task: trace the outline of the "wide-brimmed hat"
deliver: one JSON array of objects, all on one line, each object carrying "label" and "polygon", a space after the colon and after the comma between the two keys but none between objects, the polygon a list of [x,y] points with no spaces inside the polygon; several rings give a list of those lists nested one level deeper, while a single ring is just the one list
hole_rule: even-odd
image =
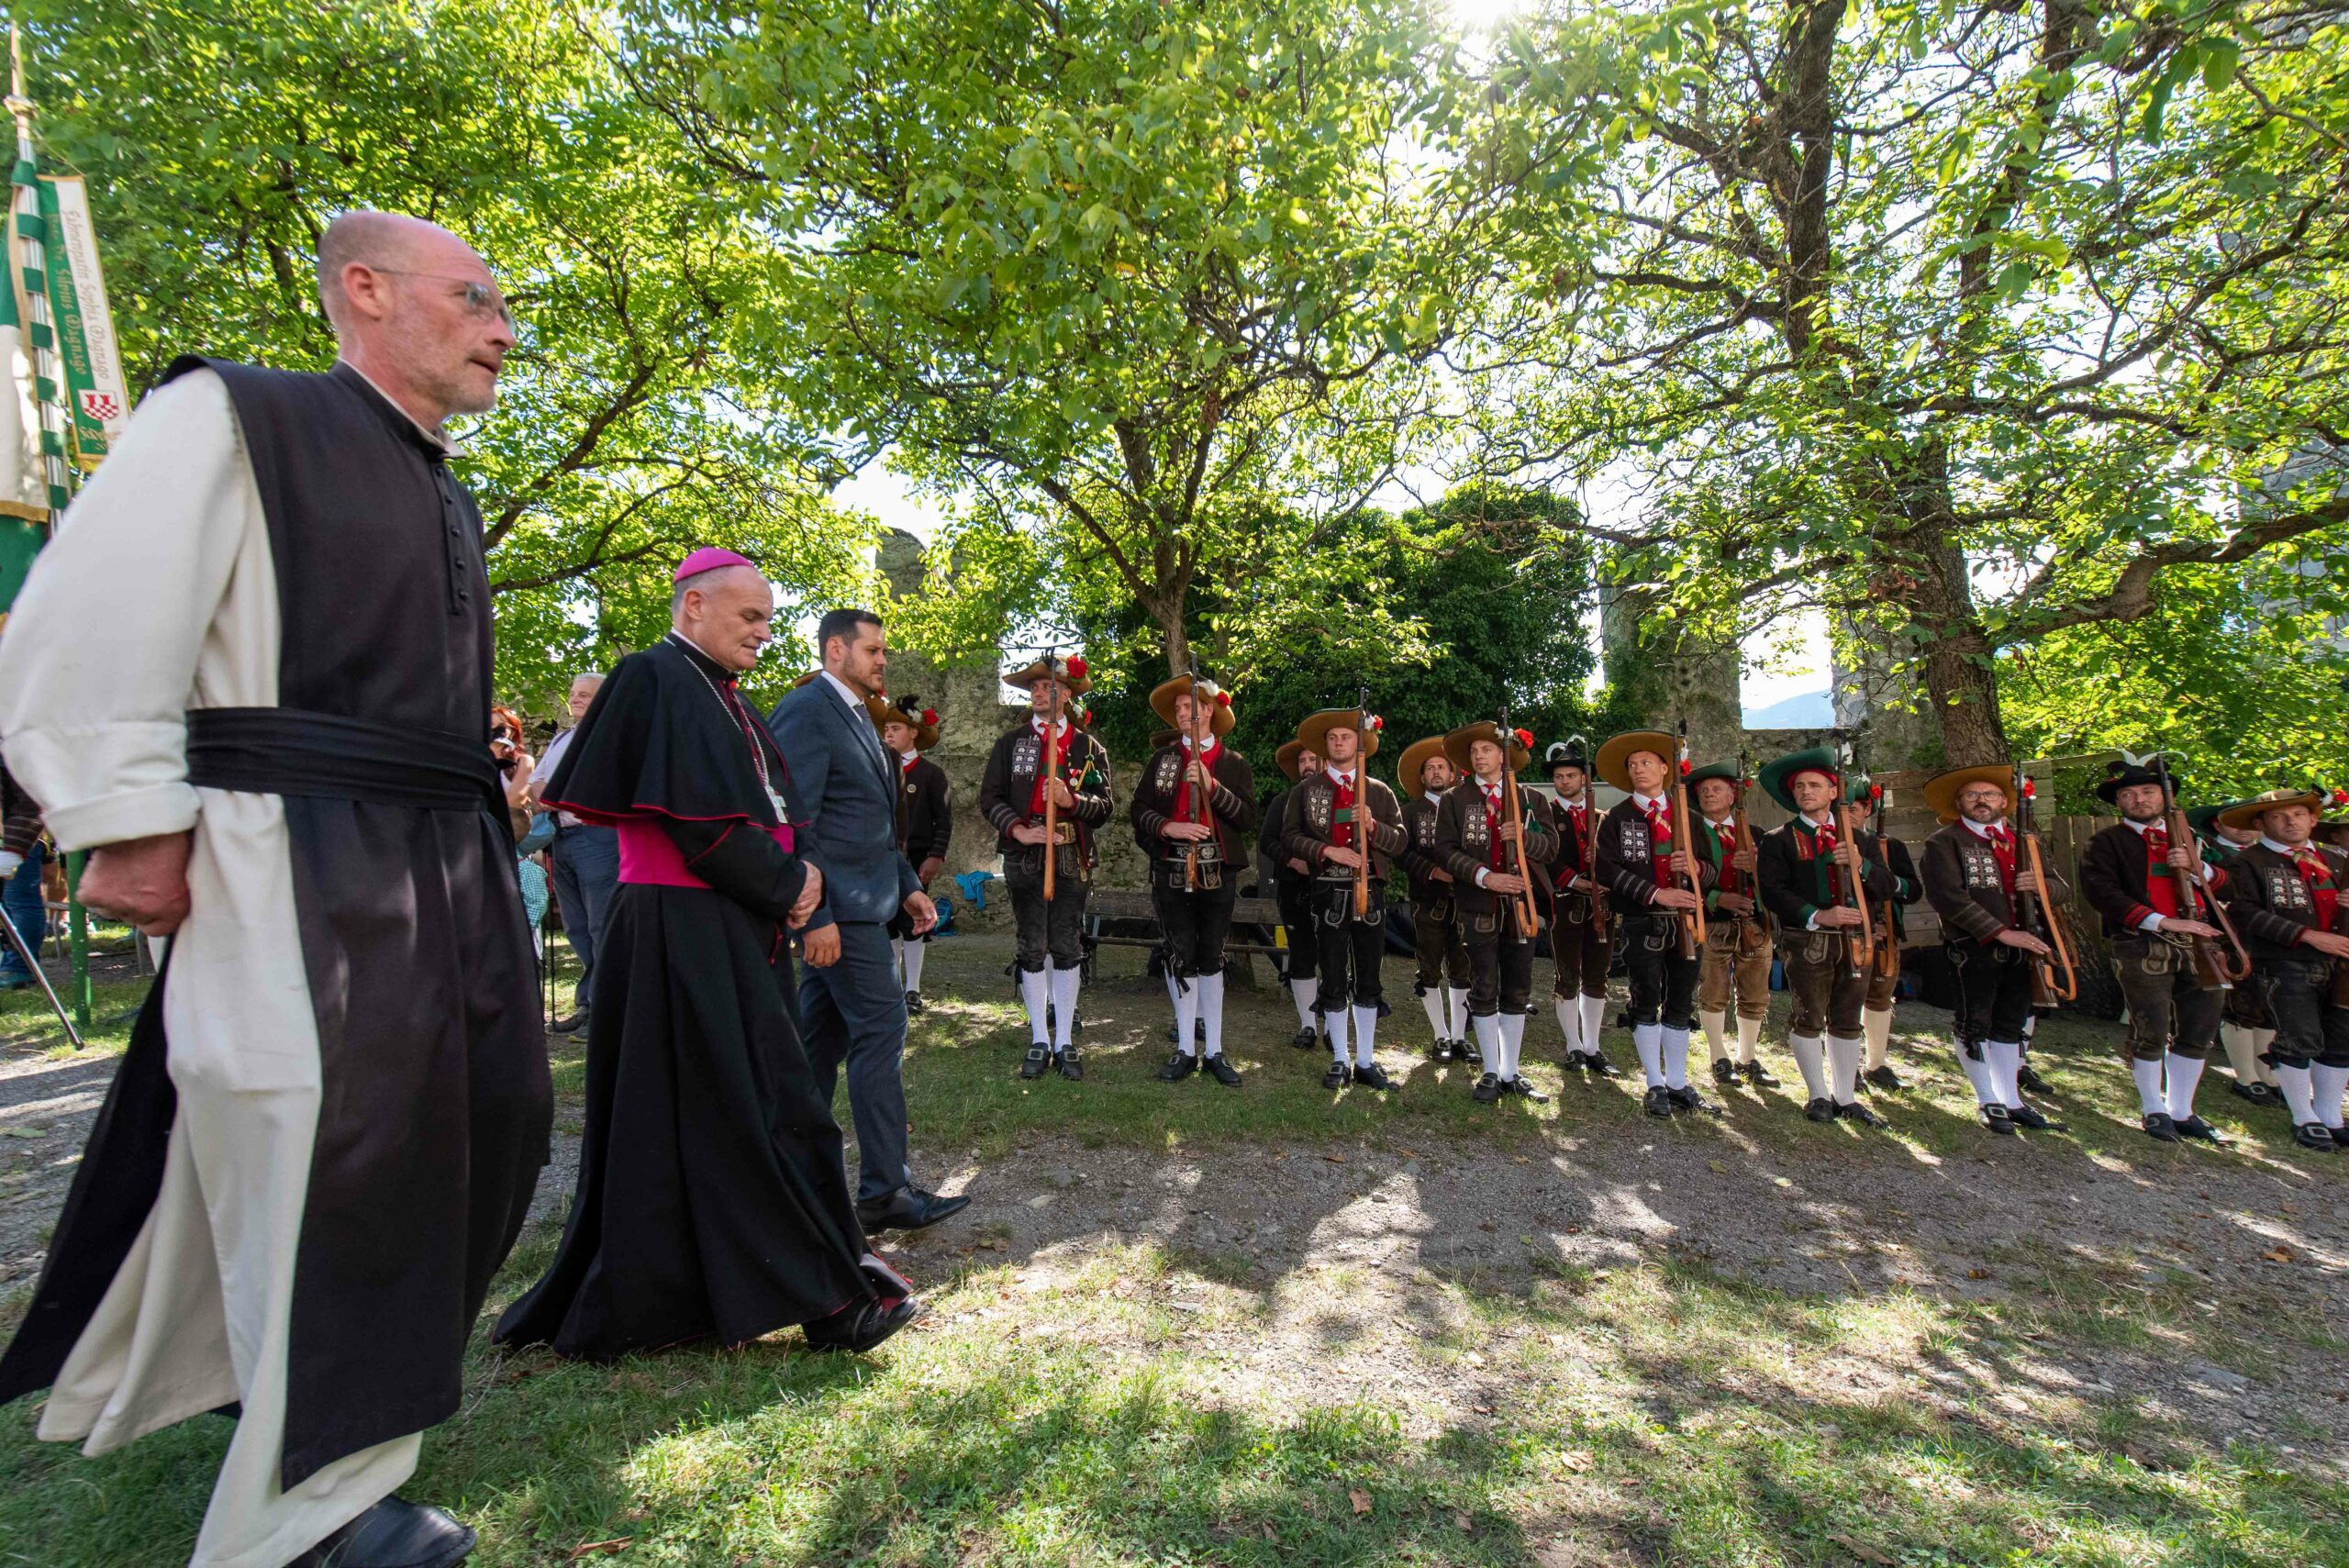
[{"label": "wide-brimmed hat", "polygon": [[2188,809],[2185,814],[2189,826],[2196,832],[2205,834],[2211,832],[2220,815],[2240,802],[2222,801],[2205,804]]},{"label": "wide-brimmed hat", "polygon": [[[1275,765],[1292,783],[1299,781],[1302,775],[1301,754],[1310,749],[1302,740],[1291,740],[1281,744],[1275,754]],[[1170,731],[1170,744],[1173,738]]]},{"label": "wide-brimmed hat", "polygon": [[1778,756],[1761,765],[1756,781],[1772,800],[1791,812],[1798,809],[1791,795],[1791,783],[1796,775],[1809,771],[1823,773],[1840,789],[1843,783],[1843,769],[1834,750],[1823,746],[1804,749]]},{"label": "wide-brimmed hat", "polygon": [[1545,771],[1553,771],[1562,766],[1575,767],[1587,774],[1593,770],[1586,738],[1577,734],[1550,744],[1544,753]]},{"label": "wide-brimmed hat", "polygon": [[1180,731],[1170,728],[1164,728],[1153,732],[1149,740],[1149,745],[1153,752],[1176,744],[1181,739]]},{"label": "wide-brimmed hat", "polygon": [[1445,752],[1456,769],[1465,775],[1473,773],[1469,749],[1479,740],[1503,747],[1507,759],[1506,771],[1513,774],[1522,770],[1532,758],[1532,738],[1530,731],[1515,728],[1505,738],[1497,722],[1492,720],[1481,720],[1449,731],[1442,740]]},{"label": "wide-brimmed hat", "polygon": [[1884,791],[1882,786],[1863,773],[1850,778],[1846,784],[1843,797],[1847,805],[1865,805],[1872,810],[1880,810],[1884,804]]},{"label": "wide-brimmed hat", "polygon": [[1200,699],[1211,706],[1211,735],[1219,738],[1229,733],[1235,722],[1229,695],[1211,680],[1201,678],[1195,681],[1188,675],[1173,678],[1154,688],[1148,698],[1152,708],[1168,726],[1180,728],[1175,706],[1176,698],[1192,693],[1195,686]]},{"label": "wide-brimmed hat", "polygon": [[1745,783],[1741,769],[1734,764],[1727,762],[1715,762],[1696,767],[1685,775],[1683,781],[1692,791],[1698,783],[1716,779],[1730,783],[1742,790]]},{"label": "wide-brimmed hat", "polygon": [[2006,763],[1975,764],[1945,771],[1926,781],[1920,791],[1924,805],[1944,824],[1957,819],[1956,797],[1965,787],[1976,783],[1996,784],[2009,796],[2007,806],[2010,812],[2016,806],[2013,765]]},{"label": "wide-brimmed hat", "polygon": [[1314,712],[1299,723],[1296,740],[1327,760],[1329,754],[1325,740],[1327,730],[1335,728],[1355,728],[1361,737],[1360,755],[1364,759],[1376,754],[1383,720],[1358,708],[1328,708]]},{"label": "wide-brimmed hat", "polygon": [[2218,824],[2241,830],[2254,830],[2261,828],[2261,819],[2267,811],[2279,806],[2304,806],[2313,814],[2321,814],[2325,798],[2321,793],[2311,790],[2276,789],[2224,807],[2215,814],[2214,819]]},{"label": "wide-brimmed hat", "polygon": [[935,710],[924,706],[918,697],[911,694],[902,694],[894,697],[884,695],[869,699],[867,706],[878,728],[893,722],[904,724],[916,732],[915,747],[918,751],[926,751],[936,744],[940,735],[941,721]]},{"label": "wide-brimmed hat", "polygon": [[1633,788],[1626,768],[1628,756],[1637,751],[1649,751],[1664,759],[1668,769],[1677,754],[1677,743],[1674,736],[1663,731],[1635,730],[1613,736],[1600,747],[1596,762],[1596,770],[1602,780],[1617,789],[1630,793]]},{"label": "wide-brimmed hat", "polygon": [[1414,798],[1426,798],[1422,779],[1425,762],[1433,757],[1447,756],[1444,735],[1435,735],[1415,741],[1402,753],[1397,765],[1398,783],[1408,795]]},{"label": "wide-brimmed hat", "polygon": [[1082,695],[1090,689],[1089,673],[1085,661],[1081,657],[1063,657],[1049,654],[1036,659],[1028,666],[1001,677],[1006,684],[1032,690],[1034,684],[1048,678],[1058,680],[1072,695]]},{"label": "wide-brimmed hat", "polygon": [[[2164,781],[2163,773],[2153,766],[2160,753],[2150,753],[2143,759],[2134,759],[2124,756],[2107,763],[2107,777],[2094,786],[2093,793],[2109,805],[2117,804],[2117,795],[2121,789],[2140,785],[2160,785]],[[2168,782],[2174,791],[2181,786],[2179,777],[2174,768],[2168,771]]]}]

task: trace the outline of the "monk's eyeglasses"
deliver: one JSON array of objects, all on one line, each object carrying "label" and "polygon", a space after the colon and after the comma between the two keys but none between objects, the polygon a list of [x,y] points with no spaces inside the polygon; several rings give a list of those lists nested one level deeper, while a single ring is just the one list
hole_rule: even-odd
[{"label": "monk's eyeglasses", "polygon": [[515,316],[501,294],[492,285],[457,276],[370,265],[372,271],[386,273],[453,283],[461,285],[462,300],[469,314],[482,319],[499,318],[510,331],[518,330]]}]

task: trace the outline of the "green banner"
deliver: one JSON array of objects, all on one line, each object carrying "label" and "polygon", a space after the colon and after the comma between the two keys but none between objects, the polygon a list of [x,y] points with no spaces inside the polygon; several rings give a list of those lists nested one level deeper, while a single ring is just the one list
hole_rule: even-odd
[{"label": "green banner", "polygon": [[39,207],[46,233],[42,238],[50,298],[57,319],[57,339],[74,450],[83,470],[95,469],[104,458],[129,413],[83,181],[78,177],[43,176],[39,183]]}]

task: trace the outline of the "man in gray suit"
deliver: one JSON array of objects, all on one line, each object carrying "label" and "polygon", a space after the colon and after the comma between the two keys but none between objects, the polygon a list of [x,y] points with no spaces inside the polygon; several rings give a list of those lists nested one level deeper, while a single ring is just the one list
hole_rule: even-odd
[{"label": "man in gray suit", "polygon": [[870,612],[845,607],[827,613],[818,625],[820,673],[782,699],[768,721],[790,774],[785,792],[797,853],[822,869],[823,899],[801,937],[806,959],[797,999],[807,1055],[826,1101],[843,1062],[861,1159],[857,1214],[867,1231],[924,1229],[967,1206],[968,1196],[944,1197],[914,1185],[907,1161],[907,1122],[901,1073],[907,1017],[885,926],[901,908],[923,933],[935,922],[936,911],[896,840],[896,765],[884,749],[866,704],[882,692],[887,655],[881,620]]}]

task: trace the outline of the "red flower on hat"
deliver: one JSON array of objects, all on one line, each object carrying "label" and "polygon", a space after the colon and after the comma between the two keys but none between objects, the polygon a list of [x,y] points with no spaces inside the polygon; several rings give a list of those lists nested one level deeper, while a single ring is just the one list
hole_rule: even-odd
[{"label": "red flower on hat", "polygon": [[939,717],[934,709],[925,708],[921,715],[921,722],[924,726],[934,727],[940,722]]},{"label": "red flower on hat", "polygon": [[1685,777],[1694,772],[1694,766],[1693,762],[1687,759],[1682,759],[1678,764],[1680,773]]},{"label": "red flower on hat", "polygon": [[1215,699],[1219,706],[1229,708],[1230,705],[1230,697],[1229,693],[1219,689],[1215,695]]},{"label": "red flower on hat", "polygon": [[2035,782],[2027,775],[2021,784],[2021,794],[2026,799],[2035,798]]},{"label": "red flower on hat", "polygon": [[1065,672],[1072,679],[1082,679],[1085,677],[1088,668],[1085,661],[1080,657],[1072,657],[1065,662]]},{"label": "red flower on hat", "polygon": [[1532,747],[1533,738],[1529,730],[1520,728],[1513,730],[1512,734],[1519,745],[1529,750]]},{"label": "red flower on hat", "polygon": [[1383,717],[1373,714],[1368,720],[1368,728],[1374,731],[1383,730],[1384,725]]},{"label": "red flower on hat", "polygon": [[1883,799],[1884,790],[1880,784],[1871,783],[1868,788],[1868,794],[1871,800],[1879,802]]}]

